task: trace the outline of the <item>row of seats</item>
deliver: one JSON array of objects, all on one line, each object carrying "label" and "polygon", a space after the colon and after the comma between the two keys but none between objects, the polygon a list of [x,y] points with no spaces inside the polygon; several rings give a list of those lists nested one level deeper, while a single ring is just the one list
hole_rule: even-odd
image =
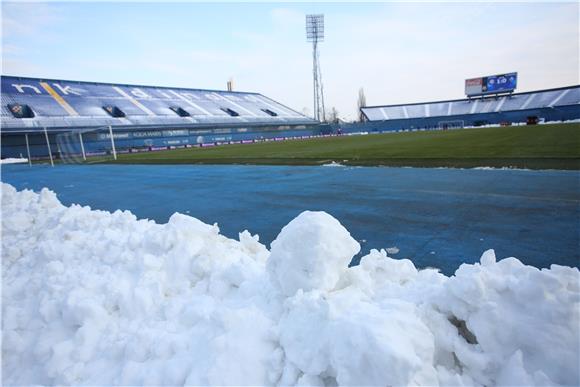
[{"label": "row of seats", "polygon": [[[172,107],[178,107],[187,112],[191,116],[225,116],[274,117],[278,116],[285,117],[299,117],[300,115],[271,102],[267,103],[253,102],[255,103],[242,102],[234,104],[225,100],[214,103],[206,101],[198,101],[193,105],[180,100],[173,99],[163,100],[142,100],[138,101],[141,107],[122,97],[110,97],[106,98],[92,97],[70,97],[65,100],[79,116],[104,116],[109,114],[103,108],[107,106],[115,106],[129,116],[153,115],[158,116],[172,116],[176,114]],[[70,114],[50,96],[46,95],[32,96],[28,95],[16,96],[2,94],[3,115],[9,115],[9,111],[5,110],[8,105],[13,104],[29,105],[35,112],[35,116],[56,117]]]},{"label": "row of seats", "polygon": [[380,121],[396,119],[419,118],[500,112],[553,107],[575,105],[580,104],[580,86],[559,89],[515,94],[507,96],[496,97],[489,97],[482,99],[470,99],[417,104],[370,107],[362,109],[370,121]]},{"label": "row of seats", "polygon": [[[2,77],[1,114],[3,127],[57,126],[61,127],[73,125],[149,124],[234,123],[256,123],[260,122],[281,124],[314,123],[312,120],[261,94],[172,88],[160,88],[144,86],[133,86],[63,81],[13,77]],[[20,113],[29,110],[33,113],[31,122],[17,122],[32,117]]]}]

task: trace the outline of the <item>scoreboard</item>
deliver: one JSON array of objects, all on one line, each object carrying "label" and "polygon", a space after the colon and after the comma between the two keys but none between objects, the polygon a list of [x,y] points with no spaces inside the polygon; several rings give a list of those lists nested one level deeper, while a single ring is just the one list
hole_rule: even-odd
[{"label": "scoreboard", "polygon": [[473,96],[511,92],[515,90],[517,86],[517,72],[502,74],[482,77],[469,79],[465,80],[465,93],[468,97]]}]

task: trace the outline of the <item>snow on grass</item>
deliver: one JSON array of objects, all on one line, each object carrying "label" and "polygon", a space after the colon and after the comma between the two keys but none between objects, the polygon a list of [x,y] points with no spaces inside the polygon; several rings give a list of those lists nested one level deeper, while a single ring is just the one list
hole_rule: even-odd
[{"label": "snow on grass", "polygon": [[554,265],[548,270],[526,266],[513,257],[497,262],[492,250],[484,253],[479,264],[463,265],[449,278],[432,269],[417,270],[411,261],[390,259],[385,251],[372,250],[356,267],[348,267],[349,260],[361,248],[340,223],[325,212],[304,212],[283,229],[269,250],[247,231],[240,233],[238,242],[220,235],[219,228],[182,214],[174,214],[166,225],[138,219],[128,211],[105,212],[75,205],[66,207],[46,188],[38,194],[28,191],[18,192],[6,183],[2,187],[2,259],[3,385],[142,385],[517,385],[578,384],[580,275],[578,269]]},{"label": "snow on grass", "polygon": [[332,162],[324,164],[321,165],[324,167],[346,167],[345,165],[338,163],[334,161],[332,161]]}]

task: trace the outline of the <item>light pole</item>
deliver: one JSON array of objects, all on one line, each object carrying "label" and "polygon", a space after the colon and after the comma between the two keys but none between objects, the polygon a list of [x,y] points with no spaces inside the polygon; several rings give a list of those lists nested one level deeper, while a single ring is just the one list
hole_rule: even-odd
[{"label": "light pole", "polygon": [[314,118],[319,121],[325,121],[325,110],[324,101],[323,86],[319,60],[318,43],[324,41],[324,14],[313,14],[311,15],[306,15],[306,36],[308,42],[312,42],[313,46],[313,89],[314,111]]}]

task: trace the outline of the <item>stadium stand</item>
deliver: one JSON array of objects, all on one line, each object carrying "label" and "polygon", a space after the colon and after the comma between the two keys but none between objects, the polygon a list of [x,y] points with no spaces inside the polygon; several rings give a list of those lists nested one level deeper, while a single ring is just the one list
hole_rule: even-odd
[{"label": "stadium stand", "polygon": [[111,152],[111,133],[117,150],[121,152],[153,149],[300,137],[333,133],[339,134],[409,130],[447,129],[462,127],[548,121],[564,121],[580,119],[580,86],[575,86],[498,96],[419,103],[362,107],[362,112],[367,121],[362,123],[321,124],[263,95],[256,93],[113,84],[2,76],[1,83],[1,113],[2,157],[26,157],[29,149],[32,157],[47,157],[49,152],[56,157],[82,153],[98,155]]},{"label": "stadium stand", "polygon": [[462,126],[477,126],[495,124],[505,124],[526,122],[534,118],[540,121],[563,121],[580,119],[580,85],[561,88],[519,93],[497,97],[490,97],[441,101],[434,102],[362,107],[361,110],[367,120],[375,124],[372,128],[382,128],[382,130],[407,129],[421,129],[440,128],[450,122],[462,122]]},{"label": "stadium stand", "polygon": [[25,136],[29,143],[32,157],[47,157],[48,151],[44,132],[45,128],[54,153],[59,150],[57,138],[59,134],[84,133],[84,145],[89,153],[103,151],[110,140],[108,133],[110,125],[119,150],[146,147],[181,146],[222,141],[239,141],[257,138],[270,138],[282,136],[316,134],[319,123],[277,102],[258,93],[111,84],[8,76],[1,76],[1,111],[2,157],[16,157],[27,154]]}]

